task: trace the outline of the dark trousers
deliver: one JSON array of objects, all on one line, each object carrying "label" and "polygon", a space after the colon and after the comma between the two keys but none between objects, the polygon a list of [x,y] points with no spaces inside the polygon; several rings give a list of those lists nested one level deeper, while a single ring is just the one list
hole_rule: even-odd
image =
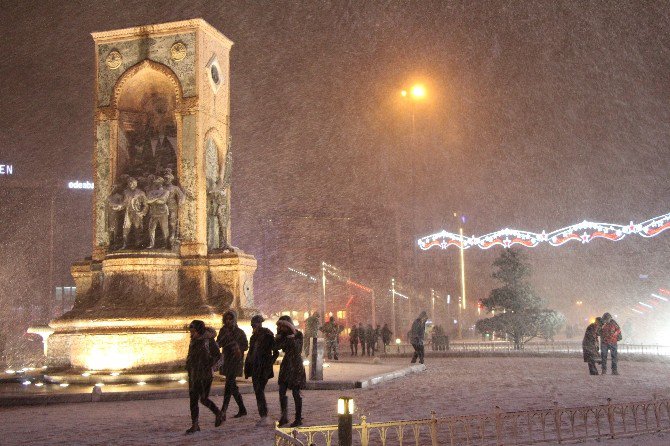
[{"label": "dark trousers", "polygon": [[361,346],[362,356],[365,356],[366,354],[366,345],[365,341],[361,341]]},{"label": "dark trousers", "polygon": [[199,402],[210,409],[214,414],[218,414],[218,409],[215,403],[209,399],[209,395],[212,382],[212,377],[207,379],[189,381],[189,387],[190,409],[192,422],[195,423],[198,421],[199,413],[199,408],[198,404]]},{"label": "dark trousers", "polygon": [[414,349],[414,353],[412,358],[411,363],[415,363],[418,357],[420,363],[423,364],[424,362],[424,345],[422,344],[417,344],[413,343],[412,345]]},{"label": "dark trousers", "polygon": [[356,356],[358,351],[358,342],[356,341],[354,342],[350,342],[350,344],[351,352],[352,356]]},{"label": "dark trousers", "polygon": [[618,374],[617,365],[618,354],[617,351],[617,344],[609,344],[601,343],[601,350],[602,370],[605,374],[607,370],[607,365],[608,351],[611,352],[611,362],[612,364],[611,369],[613,374]]},{"label": "dark trousers", "polygon": [[229,405],[230,400],[231,396],[235,399],[239,410],[242,410],[244,407],[243,401],[237,385],[235,376],[226,376],[224,391],[224,398],[223,403],[222,410],[225,414]]},{"label": "dark trousers", "polygon": [[259,376],[252,376],[252,382],[257,404],[259,415],[262,417],[266,417],[268,414],[267,404],[265,396],[265,387],[269,379]]},{"label": "dark trousers", "polygon": [[370,356],[374,355],[375,351],[375,342],[369,342],[367,345],[367,355]]}]

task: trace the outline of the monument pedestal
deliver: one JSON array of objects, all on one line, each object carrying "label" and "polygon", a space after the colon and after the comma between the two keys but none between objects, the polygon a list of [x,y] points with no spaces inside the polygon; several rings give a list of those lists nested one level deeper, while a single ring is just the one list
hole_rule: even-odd
[{"label": "monument pedestal", "polygon": [[48,353],[47,364],[50,368],[84,370],[130,370],[165,371],[183,366],[189,343],[188,325],[192,319],[199,319],[218,331],[223,312],[230,308],[237,310],[241,327],[246,328],[251,315],[257,312],[253,307],[253,276],[256,266],[255,257],[239,252],[221,252],[202,258],[182,258],[170,252],[136,251],[110,253],[102,262],[88,261],[74,264],[71,270],[77,286],[77,298],[74,309],[49,324],[54,332],[48,339]]}]

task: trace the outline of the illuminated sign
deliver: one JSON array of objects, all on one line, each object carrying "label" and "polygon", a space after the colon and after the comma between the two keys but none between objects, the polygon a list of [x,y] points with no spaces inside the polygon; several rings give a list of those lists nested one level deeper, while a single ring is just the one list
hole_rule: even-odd
[{"label": "illuminated sign", "polygon": [[0,164],[0,175],[13,175],[13,165],[9,164]]},{"label": "illuminated sign", "polygon": [[546,231],[536,233],[506,228],[486,235],[465,237],[461,234],[456,234],[445,231],[421,238],[417,243],[422,250],[427,250],[433,247],[446,249],[450,246],[466,249],[473,247],[488,249],[494,246],[500,246],[507,248],[516,245],[528,247],[534,247],[542,243],[546,243],[552,246],[560,246],[571,241],[576,241],[586,244],[597,238],[602,238],[612,241],[618,241],[629,235],[636,235],[647,238],[655,237],[664,231],[670,229],[670,213],[638,223],[631,222],[626,225],[585,221],[547,233]]},{"label": "illuminated sign", "polygon": [[90,190],[94,189],[94,184],[93,182],[85,181],[84,182],[78,181],[72,181],[68,182],[68,188],[71,189],[90,189]]}]

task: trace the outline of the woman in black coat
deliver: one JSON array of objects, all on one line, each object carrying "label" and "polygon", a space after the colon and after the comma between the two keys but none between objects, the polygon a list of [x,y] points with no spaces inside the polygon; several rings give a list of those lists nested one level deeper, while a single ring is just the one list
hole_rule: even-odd
[{"label": "woman in black coat", "polygon": [[212,368],[221,355],[214,340],[215,331],[207,327],[203,321],[194,319],[189,326],[191,340],[189,346],[186,362],[186,369],[188,373],[190,406],[192,425],[185,433],[191,434],[200,430],[199,425],[199,402],[206,406],[214,413],[216,418],[215,426],[222,424],[223,416],[213,401],[209,400],[209,395],[213,378]]},{"label": "woman in black coat", "polygon": [[589,372],[592,375],[598,375],[596,364],[600,358],[598,338],[602,324],[601,318],[597,317],[594,323],[590,324],[587,328],[584,336],[582,345],[584,362],[588,362]]},{"label": "woman in black coat", "polygon": [[302,425],[302,398],[300,390],[306,386],[306,375],[302,357],[303,339],[303,335],[293,324],[290,316],[281,316],[277,323],[277,335],[275,339],[275,359],[278,355],[278,350],[283,350],[284,354],[280,367],[278,379],[281,413],[281,417],[278,424],[282,426],[288,423],[287,411],[288,409],[288,399],[286,395],[288,389],[291,389],[295,405],[296,415],[291,427],[296,427]]},{"label": "woman in black coat", "polygon": [[242,376],[244,352],[248,349],[248,343],[246,335],[237,325],[237,320],[236,313],[232,310],[227,310],[223,316],[223,326],[220,330],[216,340],[223,353],[223,363],[220,369],[220,374],[226,377],[222,410],[224,420],[231,396],[234,398],[238,406],[238,412],[233,418],[238,418],[247,414],[243,400],[236,382],[237,376]]}]

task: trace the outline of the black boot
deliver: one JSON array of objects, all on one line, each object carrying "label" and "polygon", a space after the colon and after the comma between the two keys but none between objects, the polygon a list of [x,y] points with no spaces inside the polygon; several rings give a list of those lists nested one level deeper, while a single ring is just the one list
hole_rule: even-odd
[{"label": "black boot", "polygon": [[238,406],[238,413],[233,417],[235,418],[239,418],[247,415],[247,413],[242,397],[240,393],[237,393],[234,398]]},{"label": "black boot", "polygon": [[218,413],[216,413],[215,423],[215,427],[219,427],[223,422],[225,419],[225,415],[222,411],[218,411]]},{"label": "black boot", "polygon": [[302,398],[295,400],[295,408],[296,412],[295,421],[289,426],[293,427],[297,427],[302,425]]},{"label": "black boot", "polygon": [[281,416],[278,422],[278,423],[280,427],[285,425],[288,424],[287,411],[288,399],[287,395],[282,397],[280,395],[280,402]]},{"label": "black boot", "polygon": [[197,419],[192,422],[192,426],[184,433],[188,434],[192,434],[196,432],[200,431],[199,425]]}]

